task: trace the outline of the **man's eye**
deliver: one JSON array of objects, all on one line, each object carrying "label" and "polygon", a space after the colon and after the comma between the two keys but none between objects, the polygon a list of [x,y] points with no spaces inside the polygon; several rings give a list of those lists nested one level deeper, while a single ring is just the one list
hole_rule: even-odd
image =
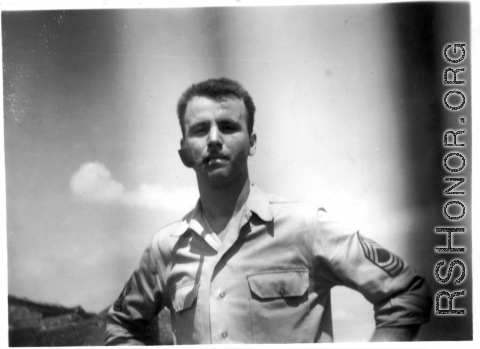
[{"label": "man's eye", "polygon": [[236,125],[232,125],[228,124],[226,125],[222,125],[221,130],[222,128],[222,132],[235,132],[237,129]]},{"label": "man's eye", "polygon": [[201,135],[207,133],[207,128],[205,127],[196,127],[198,128],[194,128],[190,130],[190,134],[193,135]]}]

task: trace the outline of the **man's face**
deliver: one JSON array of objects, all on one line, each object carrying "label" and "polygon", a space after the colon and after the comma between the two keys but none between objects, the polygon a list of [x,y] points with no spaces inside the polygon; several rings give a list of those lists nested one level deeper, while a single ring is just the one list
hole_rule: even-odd
[{"label": "man's face", "polygon": [[243,102],[235,97],[226,97],[221,100],[215,100],[205,97],[194,97],[187,105],[184,119],[185,131],[184,137],[181,142],[183,146],[189,146],[193,151],[196,158],[194,169],[198,176],[216,186],[229,184],[233,181],[245,181],[248,176],[247,158],[249,154],[254,154],[256,138],[255,134],[249,136],[247,126],[247,112]]}]

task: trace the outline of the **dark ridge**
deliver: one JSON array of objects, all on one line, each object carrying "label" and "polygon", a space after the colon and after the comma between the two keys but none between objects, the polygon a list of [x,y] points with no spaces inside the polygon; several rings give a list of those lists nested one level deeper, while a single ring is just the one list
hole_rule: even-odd
[{"label": "dark ridge", "polygon": [[[106,319],[109,307],[97,314],[86,312],[81,306],[67,307],[57,304],[51,304],[33,301],[9,295],[8,300],[9,324],[9,346],[16,347],[61,346],[102,346],[104,342],[104,336],[106,325]],[[169,311],[165,309],[151,322],[150,326],[152,337],[148,344],[159,345],[173,345]]]}]

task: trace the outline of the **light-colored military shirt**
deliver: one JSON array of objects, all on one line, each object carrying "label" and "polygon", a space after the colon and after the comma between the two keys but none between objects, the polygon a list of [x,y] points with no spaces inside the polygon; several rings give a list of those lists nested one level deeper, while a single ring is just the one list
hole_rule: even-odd
[{"label": "light-colored military shirt", "polygon": [[428,287],[423,279],[403,260],[355,231],[345,230],[338,222],[332,221],[324,211],[308,204],[290,201],[266,194],[252,184],[246,202],[238,209],[227,227],[222,242],[203,219],[200,202],[185,218],[166,227],[156,234],[144,253],[139,265],[108,314],[106,337],[106,344],[142,344],[144,328],[164,306],[170,309],[176,344],[273,343],[333,342],[330,289],[336,285],[345,285],[362,293],[374,306],[376,326],[382,327],[418,324],[428,321],[431,304]]}]

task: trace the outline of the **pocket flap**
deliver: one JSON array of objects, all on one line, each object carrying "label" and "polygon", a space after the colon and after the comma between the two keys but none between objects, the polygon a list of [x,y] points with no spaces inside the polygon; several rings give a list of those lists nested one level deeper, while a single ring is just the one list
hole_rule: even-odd
[{"label": "pocket flap", "polygon": [[294,297],[298,297],[304,295],[308,288],[309,284],[308,270],[300,271],[296,270],[294,271],[278,271],[253,275],[247,277],[250,289],[254,294],[263,299],[273,298]]},{"label": "pocket flap", "polygon": [[172,306],[176,313],[189,308],[192,306],[197,297],[198,290],[199,284],[191,283],[184,285],[180,286],[171,294]]}]

